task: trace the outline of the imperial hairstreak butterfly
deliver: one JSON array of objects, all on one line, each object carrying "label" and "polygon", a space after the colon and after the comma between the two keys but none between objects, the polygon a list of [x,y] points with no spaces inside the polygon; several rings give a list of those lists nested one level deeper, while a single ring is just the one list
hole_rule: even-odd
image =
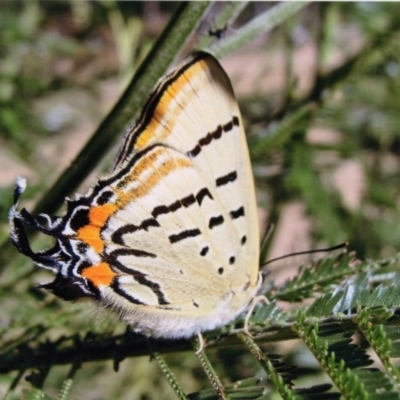
[{"label": "imperial hairstreak butterfly", "polygon": [[[66,200],[67,210],[62,217],[42,216],[47,220],[44,225],[25,210],[17,211],[18,200],[26,185],[22,178],[17,181],[14,205],[10,212],[11,240],[20,252],[31,258],[39,266],[52,270],[57,275],[52,283],[40,285],[63,299],[70,300],[89,297],[116,311],[136,331],[152,337],[185,338],[221,326],[231,321],[251,303],[259,285],[259,237],[254,184],[242,120],[229,78],[217,60],[209,54],[199,52],[189,57],[170,73],[161,78],[149,98],[136,125],[127,133],[115,162],[109,174],[100,178],[85,195]],[[24,229],[25,224],[55,238],[54,247],[36,253],[32,251]]]}]

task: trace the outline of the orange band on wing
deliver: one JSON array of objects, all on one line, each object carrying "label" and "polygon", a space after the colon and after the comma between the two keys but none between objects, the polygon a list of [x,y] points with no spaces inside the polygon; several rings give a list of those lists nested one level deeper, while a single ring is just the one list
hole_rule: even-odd
[{"label": "orange band on wing", "polygon": [[92,207],[89,212],[89,224],[79,229],[78,232],[77,238],[96,250],[96,252],[101,253],[104,248],[104,243],[100,235],[101,230],[108,219],[117,209],[116,205],[110,204],[106,204],[98,206]]},{"label": "orange band on wing", "polygon": [[110,204],[103,204],[103,205],[92,207],[89,212],[89,216],[90,222],[93,225],[100,227],[102,227],[112,213],[114,213],[117,209],[116,205]]},{"label": "orange band on wing", "polygon": [[84,277],[91,281],[96,287],[105,286],[109,286],[112,282],[114,278],[117,274],[111,269],[108,263],[102,262],[100,264],[94,265],[87,268],[83,270],[82,275]]},{"label": "orange band on wing", "polygon": [[[134,201],[146,195],[164,178],[173,171],[180,168],[185,168],[193,166],[187,159],[183,158],[182,159],[170,160],[166,161],[157,171],[158,172],[152,174],[139,186],[133,191],[125,193],[122,191],[116,191],[118,195],[118,205],[121,209],[129,202]],[[135,178],[133,175],[129,178],[133,180]]]},{"label": "orange band on wing", "polygon": [[[172,101],[176,101],[174,96],[171,94],[179,93],[184,90],[185,86],[193,84],[193,79],[206,69],[208,65],[204,65],[204,60],[195,64],[188,69],[174,81],[171,84],[162,96],[154,111],[152,118],[145,130],[140,135],[136,140],[135,149],[141,148],[147,145],[151,139],[155,139],[155,132],[160,126],[160,122],[167,112],[171,112],[170,108]],[[160,134],[156,136],[157,141],[165,140],[172,131],[176,120],[178,119],[176,114],[174,119],[169,118],[167,127]],[[187,97],[185,101],[189,101]]]}]

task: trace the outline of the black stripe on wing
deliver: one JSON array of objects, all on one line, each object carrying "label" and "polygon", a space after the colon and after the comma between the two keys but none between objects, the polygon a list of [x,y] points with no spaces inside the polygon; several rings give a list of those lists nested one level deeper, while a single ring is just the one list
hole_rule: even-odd
[{"label": "black stripe on wing", "polygon": [[202,150],[206,146],[210,144],[213,140],[217,140],[221,138],[223,133],[227,133],[232,130],[234,126],[238,126],[240,125],[238,116],[233,116],[232,120],[227,123],[223,125],[218,125],[214,131],[208,133],[198,140],[197,144],[189,151],[186,154],[191,158],[196,157]]},{"label": "black stripe on wing", "polygon": [[195,237],[201,234],[201,232],[199,229],[195,228],[196,229],[192,229],[184,230],[177,234],[173,234],[168,237],[170,241],[171,244],[181,241],[190,237]]},{"label": "black stripe on wing", "polygon": [[231,182],[234,182],[237,178],[237,172],[235,171],[233,171],[229,173],[216,179],[216,186],[218,187],[223,186]]}]

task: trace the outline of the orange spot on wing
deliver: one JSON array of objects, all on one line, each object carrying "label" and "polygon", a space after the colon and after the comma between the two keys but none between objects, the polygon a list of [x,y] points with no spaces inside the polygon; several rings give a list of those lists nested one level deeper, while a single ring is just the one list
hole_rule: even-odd
[{"label": "orange spot on wing", "polygon": [[96,206],[91,208],[89,214],[90,224],[95,226],[102,227],[112,213],[114,213],[117,209],[116,205],[110,204],[103,204],[105,205]]},{"label": "orange spot on wing", "polygon": [[109,286],[112,282],[114,278],[117,274],[111,269],[108,263],[102,262],[100,264],[94,265],[87,268],[83,270],[82,275],[84,277],[91,281],[96,287],[105,286]]},{"label": "orange spot on wing", "polygon": [[89,224],[83,227],[78,230],[77,238],[96,250],[96,252],[101,253],[104,249],[104,243],[100,235],[101,230],[107,221],[111,214],[117,210],[116,206],[112,204],[104,204],[104,205],[92,207],[89,212]]},{"label": "orange spot on wing", "polygon": [[104,248],[104,244],[100,236],[100,228],[94,226],[88,225],[87,225],[82,228],[79,229],[77,237],[80,240],[96,250],[96,252],[100,253],[102,252]]}]

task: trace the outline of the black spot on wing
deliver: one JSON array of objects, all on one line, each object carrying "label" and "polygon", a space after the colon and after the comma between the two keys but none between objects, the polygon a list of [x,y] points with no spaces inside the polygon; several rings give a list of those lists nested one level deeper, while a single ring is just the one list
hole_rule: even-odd
[{"label": "black spot on wing", "polygon": [[235,257],[233,256],[232,255],[229,259],[229,264],[231,265],[235,263]]},{"label": "black spot on wing", "polygon": [[190,237],[194,237],[199,235],[202,233],[201,232],[198,228],[194,229],[185,230],[177,234],[170,235],[169,238],[171,244],[175,243]]},{"label": "black spot on wing", "polygon": [[236,180],[237,178],[237,173],[236,171],[232,171],[226,175],[220,177],[216,179],[216,186],[219,187],[227,184]]},{"label": "black spot on wing", "polygon": [[244,235],[241,240],[241,244],[244,245],[246,243],[247,239],[248,238]]},{"label": "black spot on wing", "polygon": [[98,196],[96,200],[98,205],[102,205],[108,203],[111,198],[112,198],[113,194],[113,192],[108,190],[105,190]]},{"label": "black spot on wing", "polygon": [[237,209],[238,210],[233,210],[229,213],[232,219],[236,219],[245,215],[244,208],[243,206]]},{"label": "black spot on wing", "polygon": [[156,207],[155,207],[151,213],[154,218],[156,218],[160,215],[169,213],[169,207],[165,205],[161,205]]},{"label": "black spot on wing", "polygon": [[196,199],[194,195],[192,194],[190,194],[190,195],[180,200],[181,204],[185,207],[188,207],[196,202]]},{"label": "black spot on wing", "polygon": [[89,208],[84,207],[86,208],[80,208],[75,212],[72,215],[69,222],[69,225],[72,230],[77,231],[81,228],[89,224],[90,223],[89,216]]},{"label": "black spot on wing", "polygon": [[229,122],[223,126],[223,131],[226,132],[230,132],[228,131],[232,130],[233,126],[233,122],[231,121]]},{"label": "black spot on wing", "polygon": [[197,145],[191,150],[187,153],[188,156],[192,158],[196,157],[201,151],[201,146],[199,144],[195,144]]},{"label": "black spot on wing", "polygon": [[180,208],[182,207],[182,205],[180,201],[178,200],[168,206],[170,212],[174,212]]},{"label": "black spot on wing", "polygon": [[209,223],[209,229],[211,229],[222,224],[224,221],[224,219],[222,215],[214,217],[212,217],[210,218]]},{"label": "black spot on wing", "polygon": [[209,247],[207,246],[205,246],[205,248],[204,246],[200,252],[200,255],[204,257],[208,252],[209,251]]},{"label": "black spot on wing", "polygon": [[201,205],[204,198],[209,197],[212,201],[213,199],[213,198],[210,192],[207,188],[203,188],[197,193],[196,198],[196,199],[199,205]]}]

